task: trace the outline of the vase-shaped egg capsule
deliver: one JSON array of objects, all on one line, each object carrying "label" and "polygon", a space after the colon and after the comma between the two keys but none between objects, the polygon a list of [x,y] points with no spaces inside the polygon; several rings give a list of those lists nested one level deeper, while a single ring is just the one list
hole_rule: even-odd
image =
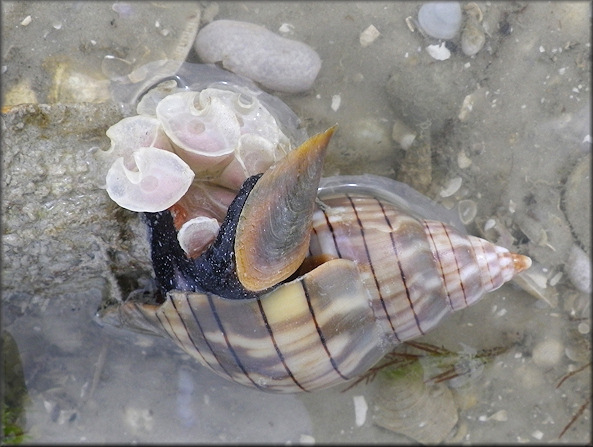
[{"label": "vase-shaped egg capsule", "polygon": [[317,192],[324,156],[333,128],[310,139],[263,174],[247,179],[231,205],[214,243],[197,259],[189,259],[178,245],[172,218],[169,212],[147,214],[151,235],[152,255],[156,278],[165,296],[163,304],[144,304],[128,301],[109,313],[124,325],[169,337],[190,355],[222,377],[267,391],[284,392],[312,391],[343,383],[364,373],[397,344],[426,333],[451,312],[467,307],[530,265],[530,259],[471,236],[466,236],[444,223],[416,218],[397,201],[389,200],[390,193],[370,188],[334,187]]},{"label": "vase-shaped egg capsule", "polygon": [[233,110],[227,107],[223,97],[214,95],[213,89],[206,89],[199,92],[184,91],[168,95],[159,102],[156,108],[156,114],[167,135],[174,144],[177,154],[196,172],[214,170],[219,165],[226,165],[230,161],[230,157],[238,143],[241,127]]}]

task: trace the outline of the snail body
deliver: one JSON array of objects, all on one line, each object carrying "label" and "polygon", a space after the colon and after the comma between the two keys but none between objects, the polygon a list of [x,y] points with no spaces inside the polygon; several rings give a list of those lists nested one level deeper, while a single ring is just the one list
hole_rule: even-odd
[{"label": "snail body", "polygon": [[530,265],[530,259],[461,232],[442,222],[423,219],[379,189],[357,188],[338,177],[330,186],[318,189],[326,148],[334,128],[309,139],[261,175],[248,178],[230,207],[214,243],[196,259],[189,258],[178,245],[172,215],[167,211],[146,214],[150,229],[154,272],[165,297],[161,304],[144,304],[129,299],[111,312],[125,326],[169,337],[191,356],[222,377],[266,391],[286,393],[322,389],[348,381],[365,372],[399,343],[425,334],[449,314],[475,303],[486,293],[497,288]]}]

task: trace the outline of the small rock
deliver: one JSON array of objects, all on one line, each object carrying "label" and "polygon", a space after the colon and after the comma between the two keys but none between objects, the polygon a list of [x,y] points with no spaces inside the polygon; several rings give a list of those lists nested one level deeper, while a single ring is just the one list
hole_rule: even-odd
[{"label": "small rock", "polygon": [[420,9],[418,15],[418,21],[423,31],[430,36],[435,38],[448,40],[454,38],[458,33],[460,29],[462,20],[462,14],[461,7],[459,2],[426,2]]},{"label": "small rock", "polygon": [[566,272],[570,280],[575,287],[582,292],[587,293],[591,293],[591,261],[589,257],[582,249],[575,245],[573,245],[566,263]]},{"label": "small rock", "polygon": [[318,54],[309,46],[301,42],[285,38],[274,33],[261,26],[251,23],[229,20],[216,20],[201,29],[196,38],[195,49],[201,60],[206,63],[222,62],[222,66],[226,69],[249,78],[272,90],[290,93],[302,92],[310,89],[317,76],[321,66],[321,60]]}]

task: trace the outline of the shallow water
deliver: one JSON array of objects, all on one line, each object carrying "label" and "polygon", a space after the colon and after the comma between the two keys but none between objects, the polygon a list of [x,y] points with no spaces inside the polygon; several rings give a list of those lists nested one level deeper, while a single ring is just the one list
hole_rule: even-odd
[{"label": "shallow water", "polygon": [[[463,55],[456,40],[449,60],[435,61],[424,48],[433,42],[410,30],[404,19],[416,16],[420,2],[225,2],[204,4],[200,11],[202,24],[215,17],[249,21],[313,46],[324,63],[312,91],[298,95],[278,94],[302,119],[309,135],[339,123],[327,160],[326,175],[371,173],[403,180],[441,204],[456,211],[463,200],[476,204],[476,216],[467,223],[469,233],[481,235],[533,257],[535,274],[524,283],[505,285],[468,310],[455,314],[421,341],[461,352],[503,347],[508,349],[467,375],[445,382],[452,391],[459,422],[444,442],[483,443],[580,443],[591,442],[590,379],[590,291],[583,291],[584,273],[590,269],[590,147],[590,3],[479,3],[487,44],[474,58]],[[2,59],[4,107],[27,103],[53,104],[49,110],[3,108],[3,244],[2,328],[14,338],[19,351],[28,395],[24,426],[27,442],[137,442],[412,443],[411,439],[375,425],[378,381],[342,392],[345,387],[304,395],[278,396],[247,389],[211,374],[165,340],[99,325],[93,317],[105,296],[115,294],[128,275],[133,280],[151,275],[142,225],[133,213],[121,213],[94,184],[89,148],[105,145],[104,131],[130,109],[110,106],[112,79],[164,55],[183,54],[188,62],[199,62],[187,38],[197,26],[195,4],[86,2],[72,3],[2,2]],[[397,119],[417,133],[416,145],[405,152],[391,135]],[[362,46],[359,37],[370,24],[381,33],[369,46]],[[364,396],[369,412],[356,415],[354,396]],[[423,364],[427,379],[442,371],[426,359]],[[576,260],[569,255],[573,246],[582,247],[586,257]],[[582,407],[583,411],[560,439],[561,432]]]}]

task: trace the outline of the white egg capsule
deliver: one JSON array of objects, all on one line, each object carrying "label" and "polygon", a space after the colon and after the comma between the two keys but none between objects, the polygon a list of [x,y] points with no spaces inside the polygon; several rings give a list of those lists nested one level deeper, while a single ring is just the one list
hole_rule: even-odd
[{"label": "white egg capsule", "polygon": [[[98,151],[98,175],[101,187],[107,187],[104,180],[109,177],[108,194],[121,206],[134,211],[157,212],[172,206],[173,196],[179,201],[187,189],[188,178],[184,170],[183,178],[172,182],[177,189],[175,195],[166,195],[159,188],[151,189],[152,185],[163,185],[163,180],[153,175],[144,176],[149,166],[153,173],[162,172],[156,169],[159,162],[174,163],[180,166],[188,165],[195,174],[195,181],[217,184],[236,193],[245,179],[254,174],[264,171],[281,158],[307,134],[298,127],[299,120],[282,101],[260,90],[250,81],[212,66],[189,64],[183,64],[177,80],[164,81],[143,94],[135,93],[133,97],[141,97],[137,109],[139,115],[125,118],[108,129],[107,136],[113,141],[108,151]],[[142,154],[133,155],[142,148],[152,148],[156,150],[142,150]],[[168,156],[161,154],[158,150],[169,152]],[[143,166],[144,174],[138,167],[139,162]]]},{"label": "white egg capsule", "polygon": [[119,157],[113,164],[106,175],[106,188],[111,199],[124,208],[134,211],[158,212],[168,208],[180,200],[190,187],[195,175],[188,165],[171,152],[152,147],[141,147],[131,153],[131,157]]}]

